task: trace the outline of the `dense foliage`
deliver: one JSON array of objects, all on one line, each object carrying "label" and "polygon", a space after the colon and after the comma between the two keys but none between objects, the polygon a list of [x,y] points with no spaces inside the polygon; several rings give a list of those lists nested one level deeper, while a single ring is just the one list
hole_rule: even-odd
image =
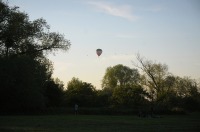
[{"label": "dense foliage", "polygon": [[45,54],[50,51],[51,52],[60,49],[64,50],[68,50],[70,46],[70,42],[64,38],[64,36],[58,33],[52,32],[49,31],[49,27],[44,19],[38,19],[30,22],[28,15],[23,12],[19,11],[17,7],[9,7],[7,3],[0,1],[0,94],[1,92],[0,100],[0,104],[1,108],[0,111],[5,112],[20,112],[39,111],[51,106],[57,106],[61,102],[61,98],[63,90],[63,85],[57,84],[51,77],[53,71],[53,67],[51,61],[46,58]]}]

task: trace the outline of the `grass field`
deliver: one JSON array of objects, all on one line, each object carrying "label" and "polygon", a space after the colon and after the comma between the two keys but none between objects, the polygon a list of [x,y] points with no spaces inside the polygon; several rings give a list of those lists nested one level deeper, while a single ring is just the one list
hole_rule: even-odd
[{"label": "grass field", "polygon": [[90,115],[77,115],[79,116],[71,115],[57,115],[35,116],[0,116],[0,132],[19,131],[19,132],[30,131],[48,131],[52,132],[56,131],[71,132],[130,132],[145,131],[160,132],[178,131],[183,132],[183,131],[187,132],[200,131],[200,113],[195,113],[188,115],[164,115],[160,118],[140,118],[136,116],[112,116]]}]

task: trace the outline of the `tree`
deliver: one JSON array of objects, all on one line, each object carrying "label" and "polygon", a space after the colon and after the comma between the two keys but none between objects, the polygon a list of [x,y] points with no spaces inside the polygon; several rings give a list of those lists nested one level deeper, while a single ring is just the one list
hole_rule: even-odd
[{"label": "tree", "polygon": [[99,89],[101,90],[97,90],[97,96],[96,103],[97,105],[95,106],[102,107],[107,107],[111,105],[111,99],[112,93],[111,92],[104,89],[105,90]]},{"label": "tree", "polygon": [[4,111],[15,111],[13,112],[22,111],[29,111],[40,110],[44,108],[45,106],[45,100],[43,94],[43,85],[44,81],[49,79],[52,71],[50,70],[51,65],[48,61],[41,63],[29,58],[28,56],[20,56],[22,57],[8,58],[0,58],[0,89],[1,93],[0,100],[0,105],[3,107],[1,108],[6,110]]},{"label": "tree", "polygon": [[54,107],[61,106],[63,102],[64,96],[64,85],[62,81],[61,81],[57,78],[54,80],[52,79],[46,82],[45,85],[45,89],[44,94],[46,98],[47,102],[47,106],[50,107]]},{"label": "tree", "polygon": [[70,47],[70,41],[64,38],[64,35],[60,34],[61,33],[50,32],[50,27],[44,19],[37,19],[30,22],[28,14],[25,13],[18,10],[18,7],[9,7],[7,3],[0,1],[0,91],[2,95],[0,98],[0,105],[4,111],[26,111],[41,110],[47,105],[45,99],[45,86],[44,88],[45,82],[51,82],[51,76],[53,71],[53,67],[51,61],[45,57],[45,52],[48,53],[61,49],[62,50],[68,50]]},{"label": "tree", "polygon": [[127,85],[137,84],[139,81],[140,77],[139,73],[137,69],[132,69],[126,66],[121,65],[123,64],[119,64],[117,65],[112,67],[108,67],[106,70],[106,72],[104,76],[102,81],[102,85],[103,89],[111,89],[111,90],[117,87],[118,86],[123,87]]},{"label": "tree", "polygon": [[184,97],[195,96],[198,92],[198,86],[196,81],[195,80],[188,77],[180,78],[182,77],[176,77],[176,81],[175,88],[177,96]]},{"label": "tree", "polygon": [[148,93],[139,85],[134,85],[132,86],[118,87],[114,89],[114,91],[112,97],[112,101],[115,106],[123,107],[128,108],[137,108],[142,107],[148,103],[146,102],[148,102],[146,97],[148,97]]},{"label": "tree", "polygon": [[176,77],[172,75],[168,75],[163,81],[163,86],[162,84],[163,88],[161,89],[163,89],[162,93],[160,93],[158,98],[157,98],[156,102],[159,107],[160,110],[165,111],[173,109],[174,107],[178,107],[180,102],[180,97],[179,99],[176,95],[175,87],[176,81]]},{"label": "tree", "polygon": [[168,66],[165,64],[157,63],[150,60],[148,60],[142,57],[138,54],[136,58],[138,59],[139,64],[138,64],[134,62],[132,63],[143,72],[141,83],[142,85],[148,89],[151,96],[151,101],[153,106],[155,103],[158,109],[163,110],[172,110],[174,107],[192,109],[199,108],[200,104],[199,101],[199,97],[198,86],[196,81],[187,77],[182,78],[174,76],[168,72]]},{"label": "tree", "polygon": [[169,75],[168,70],[168,66],[165,64],[157,63],[150,60],[148,60],[142,57],[138,54],[136,58],[139,63],[140,64],[133,62],[134,66],[135,66],[140,69],[141,69],[144,74],[143,75],[143,85],[146,85],[150,91],[150,92],[152,96],[152,100],[153,98],[157,99],[158,98],[160,94],[164,92],[164,82],[167,76]]},{"label": "tree", "polygon": [[1,56],[7,56],[5,57],[12,56],[21,55],[25,54],[38,56],[39,55],[44,55],[40,52],[45,51],[51,51],[59,49],[68,50],[70,45],[70,42],[64,38],[64,36],[58,33],[53,32],[49,32],[50,27],[49,26],[44,19],[39,19],[32,21],[30,21],[28,15],[23,12],[20,12],[17,7],[13,7],[13,8],[9,7],[6,3],[0,2],[0,13],[2,17],[0,20],[0,52]]},{"label": "tree", "polygon": [[[102,98],[106,105],[113,105],[114,102],[116,106],[117,105],[116,101],[118,101],[123,97],[119,96],[122,94],[117,94],[122,92],[128,88],[139,84],[140,79],[140,75],[137,69],[132,69],[128,67],[121,64],[119,64],[117,65],[112,67],[108,67],[102,81],[102,86],[103,88],[100,92],[99,90],[98,97],[101,98]],[[116,98],[118,100],[114,101],[112,101]],[[115,94],[115,95],[112,94],[116,93]]]},{"label": "tree", "polygon": [[95,105],[96,101],[96,97],[97,97],[95,88],[94,87],[92,84],[85,82],[83,82],[77,78],[72,78],[72,80],[68,82],[67,88],[65,96],[66,100],[68,105],[74,105],[76,103],[80,105],[80,106],[91,107]]},{"label": "tree", "polygon": [[174,87],[176,94],[177,97],[181,99],[180,103],[180,107],[184,108],[188,110],[199,110],[200,108],[200,94],[198,90],[199,88],[197,83],[196,80],[192,79],[188,77],[180,78],[182,77],[176,77],[176,82]]}]

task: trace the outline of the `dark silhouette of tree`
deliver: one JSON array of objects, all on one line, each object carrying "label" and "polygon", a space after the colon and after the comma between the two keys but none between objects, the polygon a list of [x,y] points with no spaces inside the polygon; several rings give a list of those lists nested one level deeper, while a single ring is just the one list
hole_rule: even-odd
[{"label": "dark silhouette of tree", "polygon": [[77,78],[72,78],[72,80],[68,82],[67,89],[65,94],[67,103],[68,105],[72,106],[76,103],[81,106],[84,107],[92,107],[94,106],[96,102],[96,98],[97,94],[96,95],[96,90],[93,85],[89,83],[83,82]]},{"label": "dark silhouette of tree", "polygon": [[25,54],[38,56],[43,54],[41,52],[45,50],[46,51],[54,51],[60,49],[64,50],[68,50],[70,45],[70,42],[64,38],[64,36],[58,33],[52,32],[49,31],[50,27],[49,26],[44,19],[39,19],[32,21],[30,21],[28,15],[23,12],[20,12],[17,7],[13,7],[13,8],[9,7],[6,3],[0,2],[0,6],[2,7],[0,10],[2,16],[3,16],[0,21],[0,27],[1,31],[0,36],[0,52],[1,56],[7,56],[5,57],[16,55],[21,55]]},{"label": "dark silhouette of tree", "polygon": [[7,111],[15,111],[19,110],[23,111],[27,110],[28,111],[37,110],[43,109],[45,106],[45,102],[44,97],[42,93],[43,90],[42,87],[44,81],[50,78],[51,71],[52,70],[48,68],[51,67],[51,64],[47,62],[42,64],[26,56],[22,56],[24,57],[6,58],[0,58],[0,79],[1,77],[0,84],[0,89],[2,96],[0,96],[1,103],[2,109],[0,110],[4,109]]},{"label": "dark silhouette of tree", "polygon": [[58,79],[52,80],[52,79],[45,83],[44,94],[46,98],[46,101],[47,107],[57,107],[62,105],[64,97],[64,86],[63,82],[62,82],[57,78]]},{"label": "dark silhouette of tree", "polygon": [[[56,99],[59,103],[58,98],[52,99],[53,90],[58,96],[59,90],[61,91],[61,87],[54,81],[52,81],[51,77],[53,70],[52,62],[48,60],[45,55],[48,53],[58,50],[68,50],[71,44],[70,44],[69,40],[65,39],[64,35],[54,32],[50,32],[50,27],[44,19],[37,19],[30,22],[28,14],[25,13],[18,10],[18,7],[11,7],[6,3],[0,1],[0,91],[2,96],[0,96],[0,104],[1,108],[0,111],[6,112],[10,111],[14,112],[37,111],[44,109],[47,105],[56,106]],[[44,87],[48,84],[48,87]]]}]

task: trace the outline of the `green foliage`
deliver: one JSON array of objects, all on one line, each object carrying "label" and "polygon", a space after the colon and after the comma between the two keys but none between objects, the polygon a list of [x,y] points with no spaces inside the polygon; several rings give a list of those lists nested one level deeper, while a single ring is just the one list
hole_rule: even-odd
[{"label": "green foliage", "polygon": [[140,77],[139,73],[137,69],[132,69],[126,66],[121,65],[123,64],[119,64],[117,65],[112,67],[108,67],[106,70],[106,72],[103,78],[102,85],[103,88],[109,89],[113,89],[118,86],[122,87],[128,85],[137,84],[139,81],[139,77]]},{"label": "green foliage", "polygon": [[112,93],[112,92],[107,89],[103,89],[105,90],[97,90],[96,105],[98,107],[110,107],[108,106],[112,105],[111,99]]},{"label": "green foliage", "polygon": [[80,106],[85,107],[87,106],[90,107],[97,105],[95,104],[96,98],[96,91],[93,85],[92,84],[80,81],[78,78],[72,78],[72,80],[68,82],[67,88],[65,96],[66,96],[66,100],[67,104],[72,106],[76,103]]},{"label": "green foliage", "polygon": [[[121,64],[119,64],[112,67],[108,67],[102,81],[102,85],[103,89],[98,96],[104,99],[105,104],[108,104],[112,106],[116,106],[133,107],[134,105],[133,101],[134,99],[132,98],[133,90],[132,88],[136,87],[140,87],[139,86],[140,75],[137,69],[132,69],[128,67]],[[138,103],[140,103],[139,101]],[[108,101],[105,101],[106,100]]]},{"label": "green foliage", "polygon": [[143,85],[147,86],[149,90],[151,95],[152,95],[152,101],[157,98],[158,98],[159,94],[161,94],[164,90],[164,86],[163,86],[165,78],[169,75],[168,70],[168,66],[165,64],[157,63],[150,60],[148,60],[144,58],[140,57],[139,53],[137,56],[137,61],[138,59],[139,64],[134,64],[137,68],[141,69],[144,74],[142,79]]},{"label": "green foliage", "polygon": [[132,108],[138,108],[144,106],[148,102],[146,98],[148,95],[149,94],[145,91],[144,90],[141,86],[137,85],[132,85],[134,86],[118,87],[114,90],[112,97],[112,100],[113,104],[119,107]]},{"label": "green foliage", "polygon": [[182,78],[177,76],[177,77],[170,74],[168,71],[167,65],[159,63],[158,63],[142,58],[138,53],[137,58],[139,64],[133,64],[137,67],[140,68],[143,72],[141,84],[147,87],[151,96],[151,99],[152,103],[156,109],[160,111],[167,110],[173,110],[174,108],[178,108],[188,110],[199,110],[200,98],[198,90],[199,89],[196,81],[187,77]]}]

